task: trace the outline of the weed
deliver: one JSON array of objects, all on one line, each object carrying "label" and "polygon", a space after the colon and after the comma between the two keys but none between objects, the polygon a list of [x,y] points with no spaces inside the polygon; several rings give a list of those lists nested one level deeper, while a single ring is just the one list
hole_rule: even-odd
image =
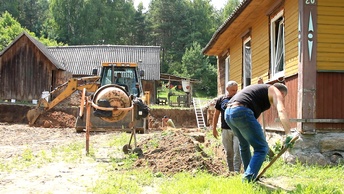
[{"label": "weed", "polygon": [[22,155],[23,160],[29,162],[33,160],[34,158],[34,156],[32,150],[28,149],[25,149]]}]

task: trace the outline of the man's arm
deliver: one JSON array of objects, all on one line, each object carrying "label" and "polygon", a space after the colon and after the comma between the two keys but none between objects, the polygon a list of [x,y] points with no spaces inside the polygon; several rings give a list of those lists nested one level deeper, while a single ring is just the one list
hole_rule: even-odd
[{"label": "man's arm", "polygon": [[218,133],[216,128],[217,126],[219,116],[221,112],[220,111],[216,109],[213,116],[213,122],[212,126],[213,128],[213,136],[216,138],[218,138]]},{"label": "man's arm", "polygon": [[284,103],[284,99],[283,95],[276,87],[272,86],[270,86],[268,92],[270,103],[274,105],[276,107],[278,114],[286,135],[289,134],[290,134],[290,123],[288,115],[285,109]]}]

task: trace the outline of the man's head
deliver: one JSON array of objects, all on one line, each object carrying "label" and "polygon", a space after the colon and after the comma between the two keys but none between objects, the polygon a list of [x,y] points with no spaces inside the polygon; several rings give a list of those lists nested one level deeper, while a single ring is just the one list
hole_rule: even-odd
[{"label": "man's head", "polygon": [[288,90],[287,86],[281,83],[274,83],[273,86],[274,86],[284,95],[282,96],[286,96],[288,92]]},{"label": "man's head", "polygon": [[228,97],[232,97],[233,96],[237,93],[238,87],[238,86],[237,82],[233,81],[229,81],[228,83],[227,81],[226,88],[226,93]]},{"label": "man's head", "polygon": [[169,117],[165,115],[163,118],[164,121],[166,121],[170,118]]}]

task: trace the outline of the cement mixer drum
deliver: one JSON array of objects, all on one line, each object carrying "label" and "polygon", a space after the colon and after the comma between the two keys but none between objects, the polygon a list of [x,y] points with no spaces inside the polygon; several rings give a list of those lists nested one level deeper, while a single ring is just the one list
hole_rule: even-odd
[{"label": "cement mixer drum", "polygon": [[[121,86],[114,84],[108,84],[110,85],[105,85],[99,88],[95,93],[93,99],[93,103],[101,107],[114,108],[128,108],[132,106],[132,100],[128,93]],[[103,120],[107,122],[116,122],[122,120],[127,114],[131,110],[122,110],[124,109],[119,110],[107,111],[101,110],[94,108],[94,115],[101,118]]]}]

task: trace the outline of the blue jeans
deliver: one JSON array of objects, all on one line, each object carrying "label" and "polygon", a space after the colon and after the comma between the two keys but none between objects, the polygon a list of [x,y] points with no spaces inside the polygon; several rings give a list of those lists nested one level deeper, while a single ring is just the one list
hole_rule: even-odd
[{"label": "blue jeans", "polygon": [[[238,137],[240,144],[240,150],[245,172],[244,175],[244,179],[250,181],[254,180],[258,174],[261,167],[264,161],[269,150],[268,144],[260,124],[254,116],[253,110],[242,106],[232,108],[227,108],[225,111],[225,120],[229,127],[230,126],[234,133]],[[250,145],[252,146],[254,151],[253,156],[251,157]]]}]

